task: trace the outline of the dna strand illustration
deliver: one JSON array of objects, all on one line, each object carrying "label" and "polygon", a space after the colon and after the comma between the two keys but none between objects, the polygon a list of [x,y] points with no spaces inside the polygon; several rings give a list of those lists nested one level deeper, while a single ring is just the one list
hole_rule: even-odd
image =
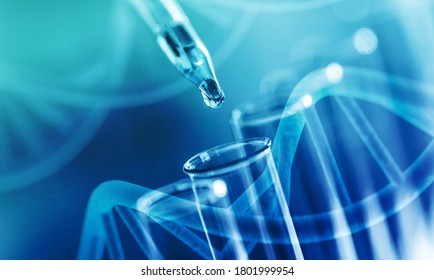
[{"label": "dna strand illustration", "polygon": [[[0,149],[3,155],[0,165],[0,192],[11,191],[28,186],[55,173],[82,151],[96,133],[111,109],[147,105],[183,92],[191,86],[175,74],[162,76],[160,71],[166,71],[165,66],[155,67],[155,55],[161,52],[148,34],[140,43],[145,45],[141,59],[146,62],[143,71],[147,73],[146,77],[138,77],[128,70],[135,36],[138,31],[147,28],[137,17],[127,1],[115,1],[110,9],[105,46],[97,56],[72,73],[65,75],[31,67],[24,64],[0,63],[0,95],[2,99],[2,114],[0,118],[3,127],[0,131]],[[211,45],[216,46],[215,56],[216,66],[222,64],[235,49],[255,17],[254,12],[239,12],[229,13],[221,20],[221,9],[209,9],[184,1],[191,14],[198,21],[206,20],[206,24],[200,25],[204,28],[214,27],[215,32],[206,37]],[[226,38],[224,43],[220,43],[222,35]]]},{"label": "dna strand illustration", "polygon": [[[433,86],[376,71],[333,64],[309,74],[297,85],[277,118],[279,123],[272,147],[273,155],[287,201],[292,213],[291,217],[304,258],[336,258],[345,259],[368,258],[382,259],[423,258],[427,256],[415,253],[413,239],[411,234],[412,224],[417,225],[426,243],[432,245],[432,205],[423,202],[422,196],[428,194],[434,179],[433,134]],[[249,225],[266,218],[270,224],[268,243],[297,245],[287,237],[279,224],[285,219],[283,215],[259,216],[255,213],[239,211],[228,212],[205,202],[198,201],[192,190],[194,183],[184,180],[157,190],[153,190],[124,182],[108,182],[97,188],[88,206],[78,258],[102,258],[106,249],[110,258],[124,258],[122,240],[119,239],[118,228],[112,212],[118,211],[123,222],[132,234],[145,257],[151,259],[168,259],[160,250],[162,245],[156,243],[174,242],[160,239],[161,235],[152,235],[150,224],[162,226],[177,240],[196,253],[193,258],[212,258],[210,247],[198,210],[198,204],[208,211],[215,212],[217,217],[224,217],[244,220],[236,237],[221,231],[213,219],[207,221],[207,231],[253,245],[264,241]],[[412,136],[409,146],[401,146],[403,139],[393,131],[393,137],[385,138],[377,123],[387,125],[388,131],[392,131],[394,123],[399,121],[401,126],[405,123]],[[309,166],[306,177],[292,177],[297,169],[306,167],[299,164],[298,153],[312,153],[313,162],[308,162]],[[270,185],[270,181],[263,181],[259,175],[252,186],[245,186],[246,190],[259,187],[258,201],[275,193],[264,192]],[[271,116],[262,116],[252,120],[251,125],[261,125]],[[157,196],[162,199],[161,207],[151,207]],[[340,117],[328,122],[327,117],[340,113]],[[224,246],[216,252],[224,255]],[[396,151],[409,154],[400,157]],[[182,253],[169,258],[182,258]],[[270,118],[276,120],[275,115]]]}]

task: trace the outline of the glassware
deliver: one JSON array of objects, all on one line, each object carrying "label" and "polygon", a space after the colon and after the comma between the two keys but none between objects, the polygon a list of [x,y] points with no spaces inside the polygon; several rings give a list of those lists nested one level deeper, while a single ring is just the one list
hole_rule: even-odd
[{"label": "glassware", "polygon": [[[184,171],[190,176],[196,196],[199,213],[214,259],[304,259],[298,240],[275,166],[271,152],[271,141],[267,138],[252,138],[219,146],[200,153],[188,160],[184,167]],[[204,180],[210,181],[208,185],[197,185]]]},{"label": "glassware", "polygon": [[[425,258],[424,248],[431,248],[428,231],[432,226],[432,208],[426,204],[431,197],[430,193],[424,194],[433,181],[432,168],[433,140],[433,98],[431,85],[368,69],[347,67],[332,62],[328,67],[317,70],[306,76],[295,88],[284,105],[277,106],[272,102],[261,101],[255,106],[260,109],[256,114],[253,105],[245,105],[235,111],[232,126],[237,138],[250,137],[267,131],[268,135],[274,135],[273,154],[283,187],[289,201],[295,227],[306,258],[323,259],[380,259]],[[415,243],[408,227],[420,228],[415,233],[424,245],[417,250],[411,249]]]},{"label": "glassware", "polygon": [[[120,181],[112,181],[101,184],[92,194],[86,214],[78,255],[78,259],[101,259],[105,258],[114,259],[211,259],[212,255],[203,231],[197,209],[195,197],[190,179],[184,179],[156,189],[152,189]],[[199,186],[208,182],[199,182],[195,182]]]},{"label": "glassware", "polygon": [[285,92],[280,94],[270,94],[261,96],[253,101],[249,101],[239,106],[232,111],[230,122],[232,131],[234,138],[238,140],[256,137],[267,137],[272,140],[274,139],[276,133],[290,93]]}]

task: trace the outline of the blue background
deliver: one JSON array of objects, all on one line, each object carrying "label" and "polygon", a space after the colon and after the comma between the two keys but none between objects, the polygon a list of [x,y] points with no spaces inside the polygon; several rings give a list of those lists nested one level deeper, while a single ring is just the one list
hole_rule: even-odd
[{"label": "blue background", "polygon": [[[216,61],[216,73],[226,94],[226,101],[220,110],[212,110],[206,107],[197,89],[181,78],[161,53],[147,28],[133,12],[126,9],[124,15],[128,23],[124,28],[115,21],[119,1],[60,1],[0,0],[0,69],[1,79],[0,107],[20,106],[21,100],[15,100],[16,96],[32,95],[33,106],[39,102],[66,112],[64,118],[76,122],[63,134],[44,131],[45,119],[32,119],[39,114],[23,111],[22,115],[33,128],[24,134],[14,133],[18,126],[17,116],[5,109],[0,112],[1,136],[10,145],[5,148],[20,150],[24,142],[40,142],[34,149],[42,148],[43,153],[30,153],[29,149],[1,158],[0,175],[0,213],[0,259],[73,259],[76,255],[85,211],[90,194],[100,183],[110,180],[121,180],[149,187],[158,187],[186,177],[182,171],[183,164],[197,152],[233,140],[229,120],[231,111],[244,101],[253,99],[268,90],[265,77],[270,73],[290,67],[301,76],[312,70],[335,62],[368,67],[430,82],[430,66],[423,62],[432,58],[432,19],[429,1],[419,1],[420,5],[408,6],[402,1],[334,1],[329,5],[305,5],[269,12],[252,11],[246,3],[245,9],[230,9],[217,5],[207,5],[194,1],[180,1],[213,57],[228,40],[236,27],[245,23],[247,29],[234,37],[234,48],[228,48],[228,58]],[[49,163],[49,157],[62,149],[62,144],[83,129],[79,124],[95,117],[87,114],[94,111],[102,112],[101,120],[88,132],[89,140],[79,146],[74,154],[59,163]],[[373,29],[378,38],[378,49],[370,55],[357,54],[352,43],[353,34],[362,27]],[[92,85],[74,78],[100,62],[106,76]],[[39,97],[31,87],[19,90],[2,85],[26,85],[25,80],[60,89],[56,94],[46,91]],[[16,179],[6,179],[7,175],[23,169],[31,169],[33,165],[48,160],[47,172],[31,171]],[[125,41],[126,49],[111,51],[114,44]],[[124,67],[120,69],[122,63],[104,64],[122,57],[126,56]],[[145,95],[175,81],[175,85],[160,92]],[[110,84],[119,76],[123,77],[114,87]]]}]

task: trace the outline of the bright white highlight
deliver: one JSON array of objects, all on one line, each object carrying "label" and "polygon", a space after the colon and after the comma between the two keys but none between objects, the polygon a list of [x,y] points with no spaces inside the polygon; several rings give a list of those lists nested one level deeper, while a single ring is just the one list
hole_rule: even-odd
[{"label": "bright white highlight", "polygon": [[360,54],[367,55],[371,54],[376,51],[378,44],[378,39],[376,35],[371,29],[367,28],[361,28],[356,31],[353,37],[353,43],[355,48]]},{"label": "bright white highlight", "polygon": [[204,64],[204,60],[202,59],[195,61],[195,63],[193,63],[197,66],[200,66]]},{"label": "bright white highlight", "polygon": [[313,99],[311,95],[307,94],[302,97],[302,102],[304,107],[307,108],[311,106],[312,106],[313,102]]},{"label": "bright white highlight", "polygon": [[206,162],[210,160],[210,157],[208,153],[206,152],[204,152],[199,155],[199,156],[202,161],[202,162]]},{"label": "bright white highlight", "polygon": [[332,83],[337,83],[341,81],[343,76],[343,69],[341,65],[336,63],[332,63],[328,65],[326,69],[326,76],[328,80]]},{"label": "bright white highlight", "polygon": [[227,192],[227,187],[226,183],[222,180],[217,180],[212,183],[212,188],[215,196],[221,198],[226,196]]}]

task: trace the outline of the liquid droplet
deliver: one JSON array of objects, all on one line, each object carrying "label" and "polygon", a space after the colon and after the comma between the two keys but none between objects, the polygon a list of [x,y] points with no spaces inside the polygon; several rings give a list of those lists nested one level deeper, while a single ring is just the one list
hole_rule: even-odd
[{"label": "liquid droplet", "polygon": [[213,109],[220,107],[222,103],[223,103],[225,98],[224,93],[220,87],[215,79],[207,79],[202,82],[199,87],[206,105]]}]

